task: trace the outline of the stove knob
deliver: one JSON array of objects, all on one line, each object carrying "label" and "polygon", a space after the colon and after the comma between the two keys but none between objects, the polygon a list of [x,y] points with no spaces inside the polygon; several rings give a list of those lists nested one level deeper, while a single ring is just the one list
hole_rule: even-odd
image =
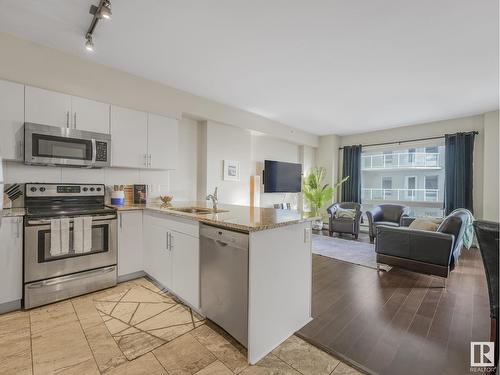
[{"label": "stove knob", "polygon": [[39,190],[42,192],[46,191],[46,188],[45,187],[41,187]]},{"label": "stove knob", "polygon": [[85,192],[89,190],[88,189],[87,187],[83,187],[83,191]]},{"label": "stove knob", "polygon": [[99,192],[102,190],[100,189],[102,188],[98,187],[95,189]]},{"label": "stove knob", "polygon": [[36,192],[37,190],[37,188],[36,187],[32,187],[30,188],[31,192]]},{"label": "stove knob", "polygon": [[90,190],[92,192],[96,189],[93,187],[91,187]]}]

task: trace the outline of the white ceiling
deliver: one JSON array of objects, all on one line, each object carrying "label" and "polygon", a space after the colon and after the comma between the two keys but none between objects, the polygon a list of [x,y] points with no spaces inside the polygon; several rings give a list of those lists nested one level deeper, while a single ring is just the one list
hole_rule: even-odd
[{"label": "white ceiling", "polygon": [[336,133],[342,135],[474,114],[498,108],[499,51],[498,46],[498,0],[366,0],[362,1],[334,0],[312,1],[280,0],[112,0],[114,18],[98,25],[95,34],[95,52],[91,55],[84,50],[84,34],[91,20],[88,8],[99,0],[0,0],[0,31],[4,31],[202,96],[243,109],[316,134]]}]

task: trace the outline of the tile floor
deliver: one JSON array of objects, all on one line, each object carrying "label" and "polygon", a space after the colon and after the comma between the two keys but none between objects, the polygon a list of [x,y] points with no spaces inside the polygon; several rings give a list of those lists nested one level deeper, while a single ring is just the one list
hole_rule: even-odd
[{"label": "tile floor", "polygon": [[312,346],[296,336],[292,336],[256,365],[250,367],[246,361],[245,349],[224,332],[189,309],[145,279],[141,278],[121,284],[113,288],[28,311],[21,311],[0,315],[0,374],[79,374],[123,374],[128,375],[143,374],[154,375],[158,374],[179,375],[189,374],[206,375],[257,374],[268,375],[294,374],[299,375],[358,374],[358,372],[335,358]]}]

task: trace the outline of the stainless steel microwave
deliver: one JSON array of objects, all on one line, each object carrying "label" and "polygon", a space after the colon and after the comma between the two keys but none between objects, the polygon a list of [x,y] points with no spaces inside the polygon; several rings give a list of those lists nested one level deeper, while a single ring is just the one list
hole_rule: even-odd
[{"label": "stainless steel microwave", "polygon": [[52,165],[74,167],[98,168],[110,166],[111,148],[111,136],[107,134],[44,125],[32,123],[24,123],[24,158],[25,164],[46,165]]}]

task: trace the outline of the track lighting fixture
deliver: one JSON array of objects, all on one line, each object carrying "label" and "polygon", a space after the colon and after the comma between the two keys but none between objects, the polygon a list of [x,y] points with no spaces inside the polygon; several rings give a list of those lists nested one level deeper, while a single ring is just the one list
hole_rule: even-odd
[{"label": "track lighting fixture", "polygon": [[94,45],[91,33],[86,35],[86,40],[85,47],[87,51],[92,52],[94,49]]},{"label": "track lighting fixture", "polygon": [[94,30],[97,24],[100,19],[104,19],[108,20],[111,19],[112,14],[111,9],[111,0],[100,0],[99,6],[91,5],[89,12],[94,16],[85,36],[86,41],[85,43],[85,47],[88,51],[92,52],[94,50],[93,35]]},{"label": "track lighting fixture", "polygon": [[111,11],[111,4],[109,0],[105,0],[102,4],[99,11],[99,17],[102,18],[107,19],[111,19],[112,12]]}]

